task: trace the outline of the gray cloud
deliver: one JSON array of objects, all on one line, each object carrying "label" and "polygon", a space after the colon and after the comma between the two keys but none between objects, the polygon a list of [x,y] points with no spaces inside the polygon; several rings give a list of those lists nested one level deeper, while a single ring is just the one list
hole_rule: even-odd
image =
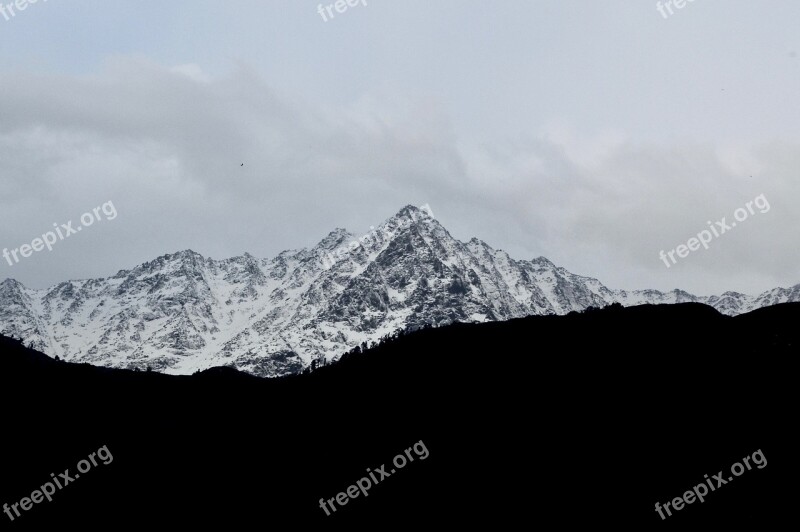
[{"label": "gray cloud", "polygon": [[[51,2],[1,25],[0,46],[12,52],[0,58],[0,247],[15,248],[111,199],[120,216],[11,267],[0,260],[0,274],[40,287],[69,278],[105,276],[167,252],[188,248],[219,258],[245,252],[268,257],[288,248],[311,246],[336,226],[363,233],[405,205],[429,203],[439,219],[461,240],[477,236],[519,258],[543,255],[577,273],[593,275],[612,287],[684,289],[704,294],[731,289],[748,292],[797,283],[798,142],[800,108],[790,105],[797,90],[796,2],[776,1],[768,11],[750,2],[696,3],[665,21],[651,5],[617,1],[598,3],[377,2],[324,24],[316,13],[316,3],[240,2],[235,9],[203,0],[165,4],[144,0],[135,7],[85,1],[79,9]],[[773,206],[667,271],[657,254],[669,250],[763,192]]]}]

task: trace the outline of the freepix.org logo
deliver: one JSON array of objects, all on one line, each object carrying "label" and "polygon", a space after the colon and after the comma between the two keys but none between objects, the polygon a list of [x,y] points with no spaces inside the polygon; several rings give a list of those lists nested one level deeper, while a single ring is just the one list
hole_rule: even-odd
[{"label": "freepix.org logo", "polygon": [[661,1],[656,2],[656,7],[657,11],[661,14],[664,19],[666,19],[674,14],[673,7],[677,10],[683,9],[687,4],[696,1],[694,0],[668,0],[662,3]]},{"label": "freepix.org logo", "polygon": [[[39,0],[15,0],[15,1],[4,5],[4,4],[0,2],[0,15],[2,15],[6,21],[9,21],[16,17],[18,13],[25,11],[29,6],[38,3]],[[46,2],[49,0],[41,0],[42,2]]]},{"label": "freepix.org logo", "polygon": [[659,502],[655,502],[655,510],[662,520],[672,516],[672,511],[679,511],[695,502],[704,503],[707,495],[739,477],[745,472],[754,469],[750,462],[751,460],[757,469],[762,469],[767,466],[767,460],[760,448],[751,456],[746,456],[739,462],[734,463],[730,469],[731,475],[727,476],[722,470],[709,478],[708,474],[704,474],[704,480],[686,492],[681,496],[667,502],[662,506]]},{"label": "freepix.org logo", "polygon": [[105,215],[105,220],[114,220],[117,216],[117,211],[113,202],[109,201],[89,212],[84,213],[80,218],[80,225],[73,227],[73,221],[69,221],[65,224],[53,223],[54,231],[49,231],[36,238],[29,244],[24,244],[14,249],[3,248],[2,255],[11,267],[20,262],[20,257],[28,259],[33,253],[46,249],[51,252],[57,242],[62,241],[79,232],[85,227],[89,227],[95,223],[102,221],[100,214]]},{"label": "freepix.org logo", "polygon": [[112,463],[114,458],[106,445],[91,454],[86,458],[78,462],[77,467],[78,473],[71,473],[69,468],[58,475],[51,473],[51,478],[31,493],[30,497],[24,497],[18,502],[12,504],[4,503],[2,509],[5,514],[12,522],[19,518],[23,517],[24,513],[30,511],[36,505],[44,502],[51,503],[56,493],[77,480],[83,475],[102,465],[108,465]]},{"label": "freepix.org logo", "polygon": [[746,210],[743,206],[734,211],[733,216],[736,221],[729,221],[727,217],[723,217],[715,222],[707,221],[708,228],[701,231],[694,237],[690,238],[685,244],[681,244],[666,253],[663,249],[659,253],[659,257],[668,269],[677,262],[675,254],[680,258],[686,258],[690,252],[697,251],[701,246],[707,250],[713,239],[719,237],[736,227],[738,223],[743,222],[756,213],[755,206],[761,214],[769,212],[771,208],[766,196],[762,194],[745,204]]},{"label": "freepix.org logo", "polygon": [[[320,508],[329,516],[338,511],[337,504],[341,508],[359,496],[369,497],[369,490],[396,473],[417,458],[422,461],[428,458],[430,453],[424,442],[420,441],[396,456],[388,467],[385,463],[374,470],[367,468],[368,474],[331,499],[319,499]],[[393,466],[388,473],[385,468]]]},{"label": "freepix.org logo", "polygon": [[323,21],[327,22],[335,17],[334,11],[340,14],[345,13],[349,8],[358,6],[359,5],[367,6],[367,0],[337,0],[336,2],[328,5],[319,4],[317,11],[320,15]]}]

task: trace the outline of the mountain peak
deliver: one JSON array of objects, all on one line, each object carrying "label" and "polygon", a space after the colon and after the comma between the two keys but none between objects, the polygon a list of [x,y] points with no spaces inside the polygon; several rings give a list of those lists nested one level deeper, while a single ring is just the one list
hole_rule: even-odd
[{"label": "mountain peak", "polygon": [[204,260],[205,258],[200,254],[190,249],[186,249],[170,254],[165,255],[166,258],[173,259],[199,259]]},{"label": "mountain peak", "polygon": [[186,265],[194,265],[205,262],[206,258],[202,255],[190,249],[180,251],[166,254],[158,258],[156,262],[171,263],[178,263]]},{"label": "mountain peak", "polygon": [[341,228],[337,228],[332,231],[315,246],[316,249],[321,249],[329,251],[354,238],[354,235],[345,229]]},{"label": "mountain peak", "polygon": [[0,284],[0,332],[12,333],[45,349],[52,356],[115,367],[140,367],[144,362],[169,373],[186,374],[224,364],[264,377],[295,373],[322,360],[333,360],[364,341],[375,341],[392,331],[459,322],[500,321],[532,315],[561,314],[618,303],[627,305],[705,302],[731,315],[782,302],[800,301],[800,289],[776,289],[757,296],[697,297],[680,290],[665,292],[653,290],[624,291],[607,289],[597,280],[572,274],[543,257],[520,261],[474,237],[467,244],[452,237],[434,217],[429,207],[408,205],[369,233],[354,235],[339,227],[331,232],[314,248],[283,252],[270,260],[257,260],[249,254],[220,261],[206,258],[190,249],[164,255],[111,278],[65,283],[44,291],[26,290],[11,278]]},{"label": "mountain peak", "polygon": [[409,204],[402,208],[395,215],[390,218],[391,221],[400,218],[410,218],[415,221],[417,221],[426,217],[432,219],[436,219],[428,203],[419,207]]},{"label": "mountain peak", "polygon": [[532,260],[533,263],[550,267],[554,267],[555,265],[550,260],[543,256],[540,256]]}]

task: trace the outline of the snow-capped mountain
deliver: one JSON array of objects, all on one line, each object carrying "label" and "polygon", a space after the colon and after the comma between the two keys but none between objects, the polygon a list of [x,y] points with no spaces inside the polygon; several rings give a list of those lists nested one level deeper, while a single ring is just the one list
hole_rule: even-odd
[{"label": "snow-capped mountain", "polygon": [[216,261],[189,250],[167,255],[104,279],[69,281],[45,290],[30,289],[11,279],[0,284],[0,333],[20,338],[39,351],[68,360],[113,367],[151,367],[168,373],[185,374],[215,366],[231,366],[263,377],[296,373],[316,362],[329,361],[363,342],[371,342],[399,329],[460,322],[503,320],[530,315],[566,313],[618,302],[622,304],[704,302],[729,315],[783,302],[800,301],[800,286],[772,290],[755,297],[731,292],[711,297],[699,297],[677,290],[671,292],[610,290],[595,279],[575,275],[543,258],[519,261],[475,238],[465,244],[453,238],[427,211],[409,206],[360,240],[343,229],[336,229],[313,248],[284,252],[272,259],[259,259],[249,255]]}]

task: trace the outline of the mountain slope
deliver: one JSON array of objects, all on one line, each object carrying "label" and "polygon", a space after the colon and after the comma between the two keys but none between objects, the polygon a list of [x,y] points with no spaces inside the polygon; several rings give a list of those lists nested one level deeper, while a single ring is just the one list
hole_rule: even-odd
[{"label": "mountain slope", "polygon": [[216,366],[231,366],[259,376],[276,376],[296,373],[309,366],[326,362],[365,342],[370,343],[397,330],[458,322],[498,321],[533,315],[559,314],[617,303],[624,305],[703,302],[730,316],[777,303],[800,301],[800,284],[790,289],[776,289],[754,297],[730,292],[705,299],[677,290],[671,292],[610,290],[595,279],[574,275],[543,257],[519,261],[475,238],[466,243],[456,240],[425,210],[407,206],[368,235],[359,239],[341,228],[334,231],[313,248],[283,252],[273,259],[259,259],[249,255],[216,261],[189,250],[165,256],[105,279],[70,281],[45,290],[29,289],[10,279],[0,284],[0,333],[24,339],[27,345],[67,360],[121,368],[149,366],[168,373],[186,374]]}]

